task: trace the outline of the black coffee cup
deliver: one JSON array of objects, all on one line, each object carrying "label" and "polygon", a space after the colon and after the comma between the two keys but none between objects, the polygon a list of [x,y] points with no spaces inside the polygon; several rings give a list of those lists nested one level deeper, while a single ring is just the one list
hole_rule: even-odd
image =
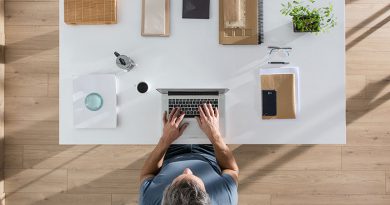
[{"label": "black coffee cup", "polygon": [[137,89],[139,93],[146,93],[148,90],[148,84],[144,82],[140,82],[137,86]]}]

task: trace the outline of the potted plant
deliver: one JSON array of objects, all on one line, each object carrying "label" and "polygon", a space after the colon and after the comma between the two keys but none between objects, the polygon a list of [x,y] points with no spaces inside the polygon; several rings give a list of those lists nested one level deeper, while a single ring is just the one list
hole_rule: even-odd
[{"label": "potted plant", "polygon": [[326,32],[337,25],[336,18],[333,11],[333,4],[330,3],[329,6],[321,7],[318,8],[314,6],[315,0],[292,0],[282,4],[281,13],[286,16],[291,16],[293,22],[294,32],[316,32],[314,33]]}]

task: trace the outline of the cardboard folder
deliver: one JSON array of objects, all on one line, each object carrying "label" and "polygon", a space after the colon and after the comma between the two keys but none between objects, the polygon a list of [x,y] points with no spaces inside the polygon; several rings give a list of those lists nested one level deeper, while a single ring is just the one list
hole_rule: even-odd
[{"label": "cardboard folder", "polygon": [[263,32],[262,25],[263,19],[262,0],[219,0],[219,43],[225,45],[257,45],[262,43],[262,36]]},{"label": "cardboard folder", "polygon": [[262,116],[263,119],[296,119],[295,100],[296,96],[295,95],[295,78],[294,74],[272,74],[268,75],[260,75],[261,81],[261,90],[275,90],[277,94],[276,100],[276,104],[277,112],[276,116]]},{"label": "cardboard folder", "polygon": [[245,9],[246,4],[245,0],[224,0],[223,4],[224,8],[224,15],[225,27],[228,28],[245,28],[245,13],[246,7]]}]

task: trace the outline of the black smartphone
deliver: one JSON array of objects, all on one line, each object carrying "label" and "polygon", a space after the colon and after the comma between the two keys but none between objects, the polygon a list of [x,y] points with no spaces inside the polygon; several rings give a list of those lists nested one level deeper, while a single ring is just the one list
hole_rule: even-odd
[{"label": "black smartphone", "polygon": [[262,90],[262,115],[265,116],[276,116],[277,114],[277,92],[274,90]]}]

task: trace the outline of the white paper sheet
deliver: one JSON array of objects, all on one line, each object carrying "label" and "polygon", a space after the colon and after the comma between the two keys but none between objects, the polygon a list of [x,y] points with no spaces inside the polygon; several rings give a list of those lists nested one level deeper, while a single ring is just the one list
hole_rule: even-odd
[{"label": "white paper sheet", "polygon": [[[116,108],[117,102],[116,95],[116,76],[112,74],[94,74],[90,75],[87,75],[75,77],[73,81],[73,93],[72,97],[73,105],[73,121],[74,127],[79,128],[116,128],[117,124],[117,113]],[[96,111],[92,111],[88,109],[85,105],[85,100],[86,96],[91,93],[98,93],[103,99],[103,105],[100,109]]]}]

